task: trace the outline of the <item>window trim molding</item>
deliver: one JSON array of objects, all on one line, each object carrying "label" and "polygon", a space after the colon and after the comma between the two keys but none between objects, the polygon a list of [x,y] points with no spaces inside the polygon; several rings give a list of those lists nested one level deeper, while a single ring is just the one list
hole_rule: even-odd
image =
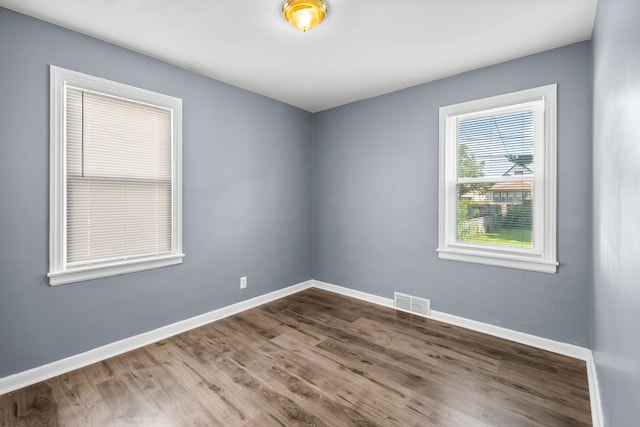
[{"label": "window trim molding", "polygon": [[[49,231],[49,284],[53,286],[157,268],[181,263],[184,256],[182,252],[182,99],[139,88],[51,65],[50,66],[50,182],[49,205],[50,218]],[[172,119],[172,253],[154,256],[132,257],[128,259],[77,266],[67,266],[64,255],[66,248],[66,186],[66,167],[65,154],[66,150],[65,95],[66,86],[73,86],[130,100],[167,108],[173,110]]]},{"label": "window trim molding", "polygon": [[[556,206],[557,178],[557,84],[543,86],[441,107],[439,111],[439,220],[439,240],[437,252],[440,259],[459,261],[556,274],[558,264],[556,256],[556,220],[557,210]],[[524,253],[502,248],[490,247],[484,248],[471,245],[455,244],[455,237],[452,238],[447,215],[450,209],[447,203],[447,187],[448,181],[447,168],[447,119],[451,116],[519,104],[544,98],[544,170],[542,174],[544,185],[544,206],[542,212],[543,241],[541,253]]]}]

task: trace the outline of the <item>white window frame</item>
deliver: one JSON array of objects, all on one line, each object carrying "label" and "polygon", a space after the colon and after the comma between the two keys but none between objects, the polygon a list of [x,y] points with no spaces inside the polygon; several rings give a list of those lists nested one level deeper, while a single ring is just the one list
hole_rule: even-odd
[{"label": "white window frame", "polygon": [[[438,254],[441,259],[460,261],[549,273],[556,273],[558,263],[556,257],[556,236],[557,122],[556,114],[557,84],[544,86],[457,104],[440,108],[439,115],[440,130],[439,137],[440,148],[439,201],[439,241]],[[461,115],[486,111],[531,102],[538,100],[544,100],[544,142],[534,149],[543,151],[541,158],[536,159],[536,174],[534,180],[534,228],[541,227],[542,242],[538,242],[532,250],[525,250],[503,246],[476,244],[457,241],[456,224],[457,206],[450,202],[457,191],[457,169],[448,166],[457,164],[457,119]],[[456,131],[451,131],[451,126],[456,126]]]},{"label": "white window frame", "polygon": [[[182,103],[181,99],[50,65],[50,190],[49,283],[53,286],[163,267],[182,263],[183,254],[182,249]],[[69,265],[66,261],[66,109],[65,94],[67,85],[116,97],[166,108],[172,110],[172,249],[169,254],[133,257],[78,266]]]}]

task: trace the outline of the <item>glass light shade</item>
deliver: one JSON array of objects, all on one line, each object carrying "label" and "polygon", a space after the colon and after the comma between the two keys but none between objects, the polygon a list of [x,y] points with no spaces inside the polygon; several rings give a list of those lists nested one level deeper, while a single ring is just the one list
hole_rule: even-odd
[{"label": "glass light shade", "polygon": [[327,7],[324,1],[320,0],[287,0],[282,6],[282,13],[286,20],[295,28],[304,32],[311,30],[323,20],[327,11]]}]

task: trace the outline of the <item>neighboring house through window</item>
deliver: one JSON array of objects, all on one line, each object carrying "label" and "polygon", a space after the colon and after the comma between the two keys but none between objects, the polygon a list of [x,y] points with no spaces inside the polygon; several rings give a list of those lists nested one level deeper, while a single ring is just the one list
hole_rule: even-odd
[{"label": "neighboring house through window", "polygon": [[464,261],[553,273],[557,268],[556,251],[556,85],[541,87],[440,108],[440,159],[439,258]]},{"label": "neighboring house through window", "polygon": [[56,285],[182,263],[181,226],[181,115],[182,101],[176,98],[51,66],[51,177],[50,206],[50,284]]}]

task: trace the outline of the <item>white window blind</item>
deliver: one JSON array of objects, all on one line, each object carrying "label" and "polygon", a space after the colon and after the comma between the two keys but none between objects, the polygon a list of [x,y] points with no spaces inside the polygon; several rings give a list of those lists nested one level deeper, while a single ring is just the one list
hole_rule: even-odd
[{"label": "white window blind", "polygon": [[57,67],[51,65],[50,236],[50,285],[57,285],[174,265],[182,263],[181,149],[182,100],[177,98]]},{"label": "white window blind", "polygon": [[454,105],[441,108],[439,239],[439,254],[440,258],[548,272],[555,272],[557,263],[555,257],[555,181],[556,177],[555,108],[556,86],[542,87]]},{"label": "white window blind", "polygon": [[171,110],[69,87],[66,94],[67,134],[67,262],[73,264],[169,253],[171,249],[171,207]]}]

